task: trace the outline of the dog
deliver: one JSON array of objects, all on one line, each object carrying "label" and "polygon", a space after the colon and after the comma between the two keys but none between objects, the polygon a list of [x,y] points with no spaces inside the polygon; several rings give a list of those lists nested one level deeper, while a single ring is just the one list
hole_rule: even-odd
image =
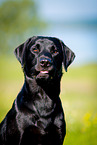
[{"label": "dog", "polygon": [[64,114],[59,96],[60,92],[60,82],[62,75],[62,63],[64,66],[66,72],[68,67],[68,66],[72,63],[75,57],[75,55],[62,41],[57,38],[52,37],[34,36],[30,38],[25,42],[15,49],[15,54],[23,69],[25,80],[24,84],[20,92],[14,102],[11,109],[8,113],[3,121],[1,122],[0,127],[0,145],[62,145],[66,134],[66,124]]}]

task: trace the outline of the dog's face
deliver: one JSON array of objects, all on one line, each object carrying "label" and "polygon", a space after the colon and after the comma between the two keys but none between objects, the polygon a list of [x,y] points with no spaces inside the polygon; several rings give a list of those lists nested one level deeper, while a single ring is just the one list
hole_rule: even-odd
[{"label": "dog's face", "polygon": [[62,64],[63,62],[66,72],[67,70],[67,68],[71,63],[74,59],[75,55],[74,54],[67,46],[63,44],[63,42],[56,38],[50,37],[43,37],[37,36],[39,37],[33,37],[29,39],[24,43],[15,49],[15,54],[17,58],[20,62],[24,70],[25,75],[26,75],[29,77],[33,78],[33,77],[37,79],[35,80],[41,81],[39,80],[43,81],[52,80],[58,78],[60,79],[62,75]]}]

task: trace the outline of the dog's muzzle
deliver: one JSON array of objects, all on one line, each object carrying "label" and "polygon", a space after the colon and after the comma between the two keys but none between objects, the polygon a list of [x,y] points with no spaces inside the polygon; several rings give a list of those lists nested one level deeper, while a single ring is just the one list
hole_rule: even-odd
[{"label": "dog's muzzle", "polygon": [[52,64],[52,62],[50,58],[46,58],[42,57],[41,59],[40,57],[39,63],[40,61],[40,66],[44,68],[50,67]]},{"label": "dog's muzzle", "polygon": [[37,69],[39,73],[38,74],[36,77],[36,78],[39,82],[46,81],[47,83],[47,81],[52,79],[55,71],[54,69],[53,62],[51,59],[52,58],[46,57],[40,57],[38,61]]}]

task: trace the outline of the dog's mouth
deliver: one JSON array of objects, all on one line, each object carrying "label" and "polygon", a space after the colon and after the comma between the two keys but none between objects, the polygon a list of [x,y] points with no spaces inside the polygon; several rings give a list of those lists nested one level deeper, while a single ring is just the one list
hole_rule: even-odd
[{"label": "dog's mouth", "polygon": [[36,78],[36,82],[37,80],[38,84],[40,84],[43,83],[41,84],[45,83],[43,84],[47,83],[53,79],[54,75],[54,70],[40,70],[37,75]]},{"label": "dog's mouth", "polygon": [[36,78],[40,79],[44,78],[42,79],[46,79],[49,78],[50,74],[50,72],[46,70],[43,70],[39,71],[36,77]]},{"label": "dog's mouth", "polygon": [[46,71],[40,71],[41,74],[48,74],[50,72]]}]

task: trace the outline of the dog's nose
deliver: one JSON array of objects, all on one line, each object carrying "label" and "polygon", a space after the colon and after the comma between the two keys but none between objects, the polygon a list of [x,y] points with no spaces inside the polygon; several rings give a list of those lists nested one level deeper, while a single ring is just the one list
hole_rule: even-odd
[{"label": "dog's nose", "polygon": [[43,67],[50,67],[52,63],[51,59],[47,58],[40,58],[40,65]]}]

